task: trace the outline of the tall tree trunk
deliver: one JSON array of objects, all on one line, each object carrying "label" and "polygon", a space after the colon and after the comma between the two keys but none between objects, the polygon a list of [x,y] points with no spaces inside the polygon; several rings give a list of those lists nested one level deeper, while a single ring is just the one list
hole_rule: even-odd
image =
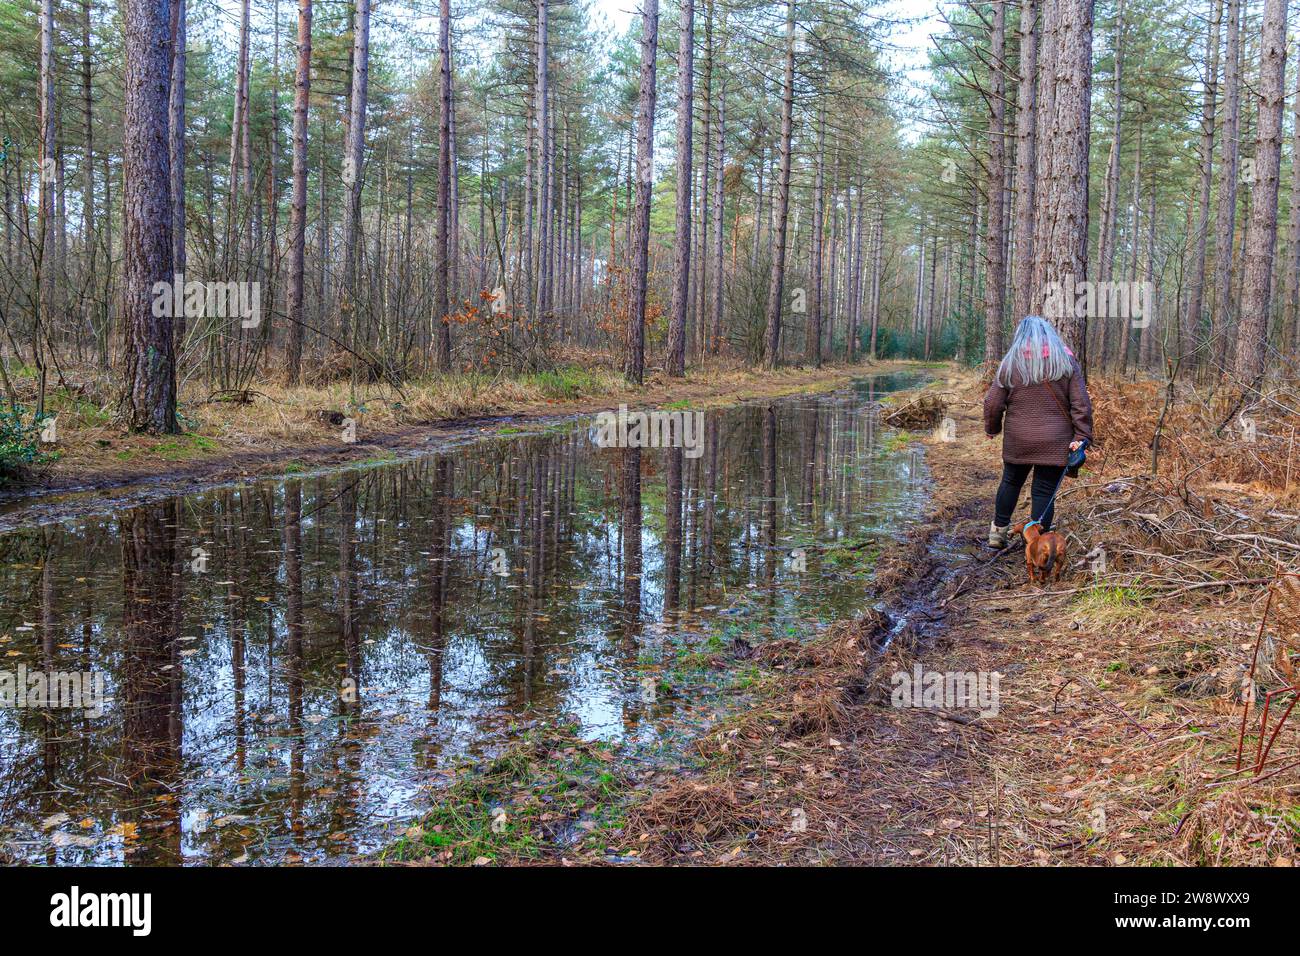
[{"label": "tall tree trunk", "polygon": [[883,256],[883,224],[884,212],[882,203],[876,215],[874,234],[870,303],[870,321],[871,325],[869,355],[872,361],[876,359],[880,312],[880,300]]},{"label": "tall tree trunk", "polygon": [[168,0],[127,0],[124,13],[125,53],[123,157],[124,217],[123,309],[126,335],[123,408],[128,426],[136,432],[176,433],[176,386],[171,318],[154,314],[155,283],[163,283],[168,293],[173,282],[168,117],[172,51]]},{"label": "tall tree trunk", "polygon": [[1227,25],[1224,73],[1225,96],[1218,201],[1216,217],[1214,291],[1211,315],[1213,351],[1217,374],[1222,374],[1228,352],[1228,339],[1232,316],[1231,299],[1235,222],[1239,167],[1240,88],[1241,43],[1240,38],[1241,0],[1227,0]]},{"label": "tall tree trunk", "polygon": [[1297,83],[1294,107],[1294,122],[1291,184],[1286,275],[1287,298],[1283,331],[1280,341],[1282,349],[1290,349],[1292,353],[1300,352],[1300,163],[1296,162],[1300,155],[1300,58],[1297,58]]},{"label": "tall tree trunk", "polygon": [[[278,236],[280,198],[279,181],[281,162],[280,84],[281,80],[280,53],[281,19],[279,13],[280,0],[274,0],[272,7],[273,29],[273,54],[272,65],[270,151],[266,191],[266,200],[269,211],[269,222],[264,271],[269,280],[270,302],[265,312],[269,316],[262,321],[261,330],[264,342],[271,344],[273,331],[270,316],[278,317],[279,267],[280,254]],[[269,350],[264,359],[269,360]]]},{"label": "tall tree trunk", "polygon": [[[251,90],[252,74],[252,56],[250,36],[245,64],[241,142],[241,179],[243,195],[243,208],[251,219],[251,226],[249,246],[250,253],[246,270],[248,278],[256,279],[260,268],[262,249],[262,221],[261,194],[255,190],[252,157]],[[244,29],[251,31],[251,24]]]},{"label": "tall tree trunk", "polygon": [[435,235],[434,315],[436,324],[436,349],[437,367],[444,372],[450,371],[451,363],[449,278],[451,257],[450,241],[451,211],[451,114],[452,88],[450,54],[450,0],[439,0],[439,61],[440,97],[438,182],[437,213]]},{"label": "tall tree trunk", "polygon": [[[985,319],[985,374],[991,376],[1002,356],[1002,328],[1005,299],[1005,283],[1003,198],[1006,187],[1005,146],[1005,19],[1006,3],[998,2],[993,5],[994,13],[990,37],[990,69],[988,102],[990,111],[987,204],[988,219],[985,235],[986,280],[984,301]],[[927,322],[926,339],[926,359],[929,352],[929,327]],[[930,271],[933,277],[933,260]]]},{"label": "tall tree trunk", "polygon": [[356,281],[366,117],[368,94],[368,67],[371,0],[356,0],[353,36],[349,113],[343,159],[344,207],[343,232],[343,265],[342,300],[340,312],[340,338],[346,345],[355,334]]},{"label": "tall tree trunk", "polygon": [[1272,275],[1276,241],[1285,76],[1287,0],[1264,0],[1258,106],[1258,124],[1251,212],[1245,244],[1242,304],[1233,369],[1237,382],[1256,392],[1263,380],[1268,349]]},{"label": "tall tree trunk", "polygon": [[[521,212],[521,233],[519,253],[519,278],[522,285],[522,295],[512,296],[512,307],[517,299],[523,302],[526,311],[532,312],[535,302],[535,275],[533,249],[534,227],[534,215],[536,203],[534,192],[534,170],[537,163],[537,147],[534,120],[536,97],[535,92],[529,98],[525,116],[526,146],[523,205]],[[534,67],[532,83],[536,86],[536,71]],[[535,41],[529,46],[536,55],[536,45]]]},{"label": "tall tree trunk", "polygon": [[756,166],[756,179],[755,200],[750,261],[751,269],[757,269],[758,257],[760,245],[764,187],[764,174],[766,166],[766,144],[762,142],[759,146],[758,158]]},{"label": "tall tree trunk", "polygon": [[37,408],[38,417],[43,413],[45,376],[42,339],[48,336],[48,326],[52,322],[55,278],[51,252],[50,230],[55,218],[56,175],[57,169],[56,144],[54,39],[54,0],[42,0],[40,20],[40,41],[39,110],[40,138],[39,143],[37,273],[39,319],[34,323],[32,349],[40,374]]},{"label": "tall tree trunk", "polygon": [[864,238],[867,221],[865,200],[866,196],[866,187],[864,182],[858,187],[856,236],[854,251],[855,264],[852,274],[852,316],[850,340],[850,361],[856,361],[860,341],[863,289]]},{"label": "tall tree trunk", "polygon": [[1016,185],[1014,219],[1013,282],[1013,318],[1017,320],[1034,312],[1033,262],[1034,258],[1034,224],[1036,175],[1037,71],[1039,0],[1021,0],[1019,81],[1016,120]]},{"label": "tall tree trunk", "polygon": [[84,240],[90,254],[89,267],[93,273],[95,243],[96,239],[94,182],[92,54],[91,8],[92,0],[83,0],[81,25],[82,31],[81,76],[84,148],[83,183],[83,218]]},{"label": "tall tree trunk", "polygon": [[457,311],[456,304],[461,301],[461,290],[459,280],[460,243],[461,239],[460,216],[459,168],[457,145],[457,110],[455,94],[455,77],[449,30],[447,49],[449,96],[448,114],[449,118],[448,156],[450,188],[449,250],[448,285],[450,302],[453,312]]},{"label": "tall tree trunk", "polygon": [[724,193],[725,159],[725,122],[726,78],[725,74],[721,79],[718,100],[718,116],[716,133],[717,145],[717,156],[715,170],[715,184],[713,200],[715,209],[713,225],[714,233],[713,299],[711,308],[712,314],[710,341],[710,351],[715,355],[721,350],[724,285],[724,258],[725,254],[724,229],[725,198]]},{"label": "tall tree trunk", "polygon": [[795,8],[795,0],[787,0],[781,137],[780,146],[780,170],[777,185],[775,216],[774,259],[768,293],[764,347],[764,365],[769,370],[775,367],[779,358],[780,335],[782,314],[790,185],[792,162]]},{"label": "tall tree trunk", "polygon": [[838,302],[837,293],[838,285],[839,197],[838,167],[833,164],[831,184],[828,194],[829,217],[826,258],[828,261],[827,278],[823,299],[824,324],[829,327],[828,336],[833,344],[838,315]]},{"label": "tall tree trunk", "polygon": [[[1035,227],[1040,209],[1041,199],[1040,194],[1048,167],[1051,130],[1055,111],[1057,31],[1059,1],[1055,0],[1040,0],[1038,15],[1037,74],[1035,148]],[[1032,312],[1041,312],[1042,288],[1039,282],[1037,241],[1035,237],[1034,245],[1035,257],[1031,284],[1037,301]]]},{"label": "tall tree trunk", "polygon": [[237,59],[236,89],[232,112],[229,157],[229,183],[226,225],[226,254],[229,267],[236,265],[241,257],[244,244],[242,240],[242,230],[239,225],[240,208],[238,200],[243,161],[240,147],[247,125],[244,118],[248,107],[249,94],[248,89],[250,58],[249,44],[250,16],[250,0],[241,0],[239,52]]},{"label": "tall tree trunk", "polygon": [[851,363],[855,362],[857,357],[858,336],[857,331],[858,323],[856,290],[860,273],[862,225],[863,217],[863,190],[860,185],[857,189],[857,204],[854,210],[852,187],[848,190],[846,214],[847,220],[846,241],[845,298],[847,306],[846,313],[846,358]]},{"label": "tall tree trunk", "polygon": [[[169,101],[169,133],[170,195],[172,206],[172,260],[174,274],[183,275],[186,267],[185,228],[185,84],[186,58],[186,0],[172,0],[172,25],[173,47],[172,68]],[[182,347],[186,328],[184,311],[173,318],[175,347],[178,355]]]},{"label": "tall tree trunk", "polygon": [[549,308],[551,216],[551,140],[549,116],[548,75],[549,45],[549,0],[537,0],[537,49],[534,117],[537,123],[538,164],[536,168],[537,180],[535,191],[538,198],[538,232],[537,253],[538,263],[534,310],[535,320],[543,320]]},{"label": "tall tree trunk", "polygon": [[1113,81],[1114,117],[1112,127],[1112,136],[1108,159],[1098,241],[1098,258],[1096,272],[1099,281],[1108,281],[1112,276],[1119,195],[1120,163],[1122,146],[1123,84],[1123,46],[1124,0],[1119,0],[1113,47],[1114,68]]},{"label": "tall tree trunk", "polygon": [[1130,256],[1129,279],[1134,282],[1138,282],[1138,271],[1142,213],[1141,193],[1143,164],[1143,129],[1140,121],[1137,128],[1135,156],[1133,166],[1131,201],[1131,220],[1129,226],[1129,252]]},{"label": "tall tree trunk", "polygon": [[928,299],[925,322],[924,359],[928,362],[931,358],[934,330],[936,281],[938,260],[938,235],[936,231],[931,238],[931,251],[929,267],[928,292]]},{"label": "tall tree trunk", "polygon": [[821,367],[821,312],[824,221],[825,116],[823,108],[818,117],[817,152],[812,202],[811,283],[810,305],[805,346],[807,361],[815,367]]},{"label": "tall tree trunk", "polygon": [[926,236],[925,231],[926,223],[923,217],[918,229],[916,272],[914,278],[914,285],[915,293],[913,302],[911,322],[911,332],[914,337],[920,330],[924,306],[924,275],[926,256]]},{"label": "tall tree trunk", "polygon": [[[298,0],[298,49],[295,85],[292,174],[292,199],[290,223],[290,264],[288,304],[290,324],[289,333],[288,370],[290,382],[296,384],[300,381],[304,333],[305,234],[307,211],[308,159],[308,117],[311,81],[310,74],[311,48],[312,0]],[[319,226],[323,231],[326,225],[323,221]]]},{"label": "tall tree trunk", "polygon": [[658,0],[644,0],[637,129],[636,188],[632,246],[631,307],[628,323],[628,345],[624,372],[627,378],[638,385],[644,380],[645,318],[648,288],[648,252],[653,179],[653,136],[656,95],[656,61],[659,17]]},{"label": "tall tree trunk", "polygon": [[[1108,282],[1112,278],[1118,218],[1121,152],[1122,148],[1124,0],[1119,0],[1113,44],[1114,69],[1113,82],[1114,116],[1103,199],[1098,240],[1098,258],[1096,273],[1099,282]],[[1112,350],[1111,346],[1114,317],[1102,316],[1099,320],[1099,335],[1093,339],[1100,342],[1100,353],[1096,358],[1099,366],[1105,367],[1110,360]],[[1120,342],[1126,341],[1126,335],[1121,333]]]},{"label": "tall tree trunk", "polygon": [[1223,0],[1214,0],[1212,15],[1208,30],[1208,60],[1203,91],[1200,145],[1200,190],[1194,240],[1194,256],[1187,309],[1181,320],[1179,346],[1180,364],[1189,364],[1198,351],[1203,308],[1211,196],[1212,192],[1214,135],[1217,98],[1217,79]]},{"label": "tall tree trunk", "polygon": [[1157,292],[1155,275],[1156,243],[1156,216],[1155,212],[1156,190],[1152,187],[1148,200],[1147,230],[1144,280],[1152,291],[1152,299],[1144,304],[1147,309],[1146,324],[1138,333],[1138,346],[1137,367],[1142,368],[1149,368],[1159,327],[1160,307],[1160,296]]},{"label": "tall tree trunk", "polygon": [[[81,42],[80,71],[84,151],[82,177],[82,217],[84,276],[98,275],[97,265],[99,236],[96,225],[93,117],[93,86],[91,0],[81,0]],[[4,186],[5,244],[4,263],[12,269],[12,221],[10,207],[10,188],[7,171],[3,174]],[[88,296],[83,300],[82,317],[84,327],[93,331],[101,324],[98,317],[100,306],[95,297]]]},{"label": "tall tree trunk", "polygon": [[1294,353],[1300,352],[1300,164],[1296,163],[1300,155],[1300,56],[1297,60],[1297,88],[1294,107],[1293,164],[1290,203],[1288,242],[1287,286],[1288,290],[1286,334],[1281,339],[1283,349],[1289,348]]},{"label": "tall tree trunk", "polygon": [[567,115],[564,120],[562,160],[559,167],[560,188],[557,209],[557,239],[558,251],[555,281],[558,307],[561,314],[561,326],[563,327],[568,307],[567,294],[568,261],[570,237],[569,220],[571,209],[569,195],[570,171],[570,145]]},{"label": "tall tree trunk", "polygon": [[[544,296],[542,312],[549,319],[553,317],[555,296],[554,292],[557,273],[557,264],[556,259],[559,229],[558,225],[559,211],[556,199],[556,158],[555,113],[552,107],[548,112],[547,140],[546,199],[549,221],[545,237],[546,267],[543,286]],[[548,80],[548,97],[554,97],[550,90]]]},{"label": "tall tree trunk", "polygon": [[681,0],[681,16],[677,92],[676,154],[676,194],[673,285],[665,372],[671,377],[684,376],[687,311],[689,306],[691,259],[692,216],[691,212],[693,100],[693,46],[694,0]]},{"label": "tall tree trunk", "polygon": [[1087,316],[1073,316],[1073,283],[1087,278],[1088,234],[1088,155],[1092,64],[1093,0],[1059,0],[1049,5],[1053,55],[1044,67],[1053,78],[1050,128],[1039,157],[1046,157],[1047,164],[1040,166],[1036,224],[1036,285],[1040,290],[1056,283],[1066,291],[1044,310],[1085,369],[1087,365],[1086,344]]},{"label": "tall tree trunk", "polygon": [[714,0],[705,0],[705,63],[702,71],[703,89],[700,108],[702,131],[699,166],[699,228],[696,234],[694,264],[695,286],[692,295],[692,314],[691,337],[697,357],[703,355],[708,326],[707,313],[711,263],[708,252],[711,233],[711,194],[713,118],[712,98],[715,63],[714,30]]}]

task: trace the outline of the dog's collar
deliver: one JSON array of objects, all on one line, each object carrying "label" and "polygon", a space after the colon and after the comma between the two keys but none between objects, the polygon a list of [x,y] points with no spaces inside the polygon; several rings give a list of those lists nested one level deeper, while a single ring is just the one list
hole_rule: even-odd
[{"label": "dog's collar", "polygon": [[1041,526],[1043,521],[1041,519],[1037,519],[1028,522],[1023,526],[1022,533],[1027,530],[1031,527],[1036,525]]}]

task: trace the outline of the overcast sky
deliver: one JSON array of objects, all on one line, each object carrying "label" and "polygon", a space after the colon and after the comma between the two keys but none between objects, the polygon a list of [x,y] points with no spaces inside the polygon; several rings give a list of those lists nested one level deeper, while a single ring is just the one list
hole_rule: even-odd
[{"label": "overcast sky", "polygon": [[[892,43],[898,48],[893,51],[895,66],[913,68],[924,65],[930,34],[936,32],[940,25],[937,0],[885,0],[880,9],[881,14],[904,22],[894,32]],[[592,0],[593,7],[606,17],[619,32],[623,32],[640,10],[639,0]]]},{"label": "overcast sky", "polygon": [[[886,55],[894,69],[901,72],[901,80],[908,96],[924,95],[927,91],[926,67],[931,35],[942,33],[943,23],[939,15],[939,0],[883,0],[877,11],[878,15],[897,21],[887,44]],[[625,31],[640,11],[640,0],[591,0],[593,9],[620,33]],[[906,132],[911,125],[907,117],[903,117]],[[916,130],[910,128],[910,133],[914,135]]]}]

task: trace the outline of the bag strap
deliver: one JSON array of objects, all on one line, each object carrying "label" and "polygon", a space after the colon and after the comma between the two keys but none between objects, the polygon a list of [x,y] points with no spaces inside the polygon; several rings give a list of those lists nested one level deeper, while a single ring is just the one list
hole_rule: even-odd
[{"label": "bag strap", "polygon": [[1055,391],[1046,380],[1041,383],[1052,397],[1070,425],[1073,431],[1073,419],[1058,396]]}]

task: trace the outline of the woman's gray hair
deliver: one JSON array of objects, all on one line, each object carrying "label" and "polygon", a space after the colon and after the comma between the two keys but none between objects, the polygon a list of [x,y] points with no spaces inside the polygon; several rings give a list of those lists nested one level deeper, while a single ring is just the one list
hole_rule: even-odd
[{"label": "woman's gray hair", "polygon": [[995,382],[1004,387],[1032,385],[1045,381],[1054,381],[1069,375],[1073,367],[1073,356],[1054,327],[1042,317],[1030,315],[1021,320],[1016,329],[1011,345],[998,367]]}]

